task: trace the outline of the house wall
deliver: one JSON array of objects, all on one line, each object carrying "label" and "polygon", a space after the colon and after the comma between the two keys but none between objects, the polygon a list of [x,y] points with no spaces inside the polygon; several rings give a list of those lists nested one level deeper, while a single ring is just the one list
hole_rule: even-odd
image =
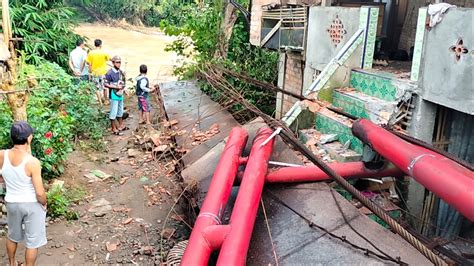
[{"label": "house wall", "polygon": [[[420,74],[419,85],[423,99],[433,102],[452,109],[472,115],[474,115],[473,70],[474,64],[474,39],[472,19],[474,16],[474,9],[460,8],[448,10],[441,22],[426,32],[423,40],[422,53],[420,64]],[[460,49],[463,52],[457,53],[453,50]]]},{"label": "house wall", "polygon": [[[286,91],[302,95],[303,76],[304,63],[302,54],[297,52],[288,52],[281,55],[285,57],[284,62],[284,69],[280,69],[280,72],[285,72],[282,74],[283,79],[280,86]],[[281,104],[277,106],[276,117],[279,118],[283,114],[290,110],[293,106],[293,105],[299,100],[295,98],[288,95],[278,94],[277,99]]]},{"label": "house wall", "polygon": [[262,11],[267,8],[271,8],[285,6],[287,5],[308,6],[320,5],[321,0],[253,0],[251,10],[250,35],[250,42],[252,45],[259,46],[262,38],[261,34],[262,22]]},{"label": "house wall", "polygon": [[[306,63],[304,85],[305,89],[309,88],[317,76],[318,71],[322,71],[325,67],[349,40],[359,28],[360,16],[360,8],[326,7],[312,7],[310,10],[308,24],[308,34],[306,48]],[[332,40],[328,30],[337,18],[343,28],[341,32],[341,42],[337,45]],[[346,66],[360,67],[360,60],[362,52],[362,48],[357,50],[354,56],[347,62]]]},{"label": "house wall", "polygon": [[[414,44],[417,25],[418,13],[418,9],[421,7],[427,6],[431,3],[435,3],[435,0],[409,0],[408,3],[407,13],[401,35],[400,37],[399,48],[408,52],[410,51],[410,49]],[[459,7],[472,8],[474,7],[474,1],[470,0],[444,0],[443,2],[449,3],[455,5]]]}]

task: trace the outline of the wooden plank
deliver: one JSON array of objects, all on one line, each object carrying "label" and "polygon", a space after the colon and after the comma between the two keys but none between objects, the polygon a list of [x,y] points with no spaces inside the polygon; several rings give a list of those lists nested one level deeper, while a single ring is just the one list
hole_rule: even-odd
[{"label": "wooden plank", "polygon": [[273,35],[277,32],[281,25],[281,21],[280,20],[264,38],[261,42],[260,45],[262,47],[268,42]]}]

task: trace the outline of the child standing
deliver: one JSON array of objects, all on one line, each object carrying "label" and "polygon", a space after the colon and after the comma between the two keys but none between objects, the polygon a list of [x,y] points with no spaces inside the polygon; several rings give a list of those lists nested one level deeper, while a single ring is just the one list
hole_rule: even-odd
[{"label": "child standing", "polygon": [[150,118],[150,114],[151,108],[149,98],[149,93],[155,90],[154,88],[150,88],[150,84],[148,78],[146,77],[147,71],[147,66],[143,64],[139,66],[140,75],[136,79],[137,83],[136,88],[136,94],[138,98],[138,106],[140,113],[140,119],[139,123],[142,124],[146,123],[147,125],[151,124]]}]

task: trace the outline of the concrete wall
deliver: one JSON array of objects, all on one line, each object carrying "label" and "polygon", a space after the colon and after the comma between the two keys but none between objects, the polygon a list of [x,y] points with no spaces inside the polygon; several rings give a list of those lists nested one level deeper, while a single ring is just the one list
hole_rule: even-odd
[{"label": "concrete wall", "polygon": [[[425,37],[423,42],[422,55],[420,65],[420,76],[419,85],[422,90],[422,95],[423,99],[469,114],[474,115],[474,90],[473,83],[474,51],[474,36],[473,25],[474,9],[455,8],[448,11],[441,22],[425,33]],[[466,49],[457,56],[453,50],[457,47]]]},{"label": "concrete wall", "polygon": [[[435,3],[435,0],[409,0],[408,3],[407,13],[401,35],[399,45],[399,49],[402,49],[410,52],[410,48],[414,45],[417,23],[418,13],[418,9],[421,7],[427,6],[431,3]],[[443,2],[449,3],[455,5],[459,7],[474,8],[474,0],[444,0]]]},{"label": "concrete wall", "polygon": [[[308,29],[308,34],[306,47],[306,65],[304,75],[303,89],[308,89],[318,75],[315,74],[322,70],[350,39],[360,27],[360,8],[326,7],[311,7],[309,12]],[[337,76],[333,81],[338,81],[337,84],[332,84],[332,87],[344,86],[348,84],[349,78],[349,70],[353,67],[360,67],[360,63],[363,48],[359,47],[354,53],[344,64],[338,71]],[[345,33],[339,44],[335,45],[332,40],[327,30],[337,17],[344,27]]]}]

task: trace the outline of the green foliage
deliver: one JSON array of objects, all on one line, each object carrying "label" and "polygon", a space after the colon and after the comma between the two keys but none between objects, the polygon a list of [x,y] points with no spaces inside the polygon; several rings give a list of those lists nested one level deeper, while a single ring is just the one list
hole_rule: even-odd
[{"label": "green foliage", "polygon": [[175,11],[180,10],[186,12],[191,12],[195,10],[193,1],[181,0],[116,0],[112,1],[108,0],[72,0],[70,1],[73,5],[86,7],[99,14],[102,18],[125,19],[130,23],[135,24],[140,24],[142,23],[147,26],[159,26],[162,21],[168,21],[175,25],[183,25],[185,22],[185,16]]},{"label": "green foliage", "polygon": [[[278,53],[250,45],[248,41],[249,37],[244,18],[240,16],[235,24],[229,44],[227,58],[223,59],[218,59],[214,58],[215,53],[218,48],[220,24],[222,19],[222,10],[221,1],[216,1],[207,4],[201,8],[195,7],[189,12],[184,12],[184,10],[188,10],[188,6],[183,6],[183,12],[177,10],[176,13],[181,15],[186,23],[176,25],[172,20],[165,20],[161,22],[161,26],[166,34],[177,36],[177,38],[172,44],[167,47],[167,50],[175,52],[181,56],[192,58],[195,63],[179,65],[174,72],[182,78],[190,78],[204,64],[211,62],[235,71],[245,73],[253,78],[275,84],[278,71],[277,67],[278,63]],[[247,100],[256,105],[263,111],[268,114],[273,114],[275,106],[275,95],[252,86],[237,79],[228,78],[229,83],[239,90]],[[207,85],[203,83],[202,90],[219,102],[221,95]],[[240,110],[242,106],[234,106],[234,111]]]},{"label": "green foliage", "polygon": [[81,37],[73,32],[74,20],[75,14],[71,8],[64,6],[63,1],[55,0],[10,0],[13,36],[23,38],[23,41],[19,42],[19,50],[26,52],[26,62],[33,64],[39,64],[42,58],[55,62],[64,67],[67,67],[68,56],[68,52],[74,48],[76,40]]},{"label": "green foliage", "polygon": [[146,15],[153,11],[153,9],[155,6],[155,0],[116,0],[112,1],[108,0],[75,0],[71,3],[80,6],[85,6],[89,8],[95,12],[98,12],[102,17],[106,17],[114,19],[120,19],[124,18],[128,21],[133,23],[140,22],[144,20]]},{"label": "green foliage", "polygon": [[79,214],[77,212],[70,210],[69,206],[71,202],[66,195],[69,193],[66,190],[60,186],[53,186],[47,193],[47,200],[48,210],[47,214],[52,218],[64,217],[68,220],[76,220],[79,218]]},{"label": "green foliage", "polygon": [[[76,138],[88,139],[93,142],[101,143],[102,135],[107,121],[95,105],[95,96],[89,83],[82,83],[75,85],[71,77],[60,67],[56,64],[40,60],[39,66],[25,65],[21,67],[20,81],[26,82],[26,78],[37,77],[39,83],[30,96],[27,107],[28,121],[36,131],[32,145],[32,154],[42,162],[43,176],[48,179],[58,176],[63,173],[67,156],[73,149],[73,143]],[[2,115],[10,112],[8,105],[0,101],[0,139],[0,149],[10,147],[10,136],[9,131],[12,121],[11,115]],[[26,86],[20,83],[19,87]]]}]

